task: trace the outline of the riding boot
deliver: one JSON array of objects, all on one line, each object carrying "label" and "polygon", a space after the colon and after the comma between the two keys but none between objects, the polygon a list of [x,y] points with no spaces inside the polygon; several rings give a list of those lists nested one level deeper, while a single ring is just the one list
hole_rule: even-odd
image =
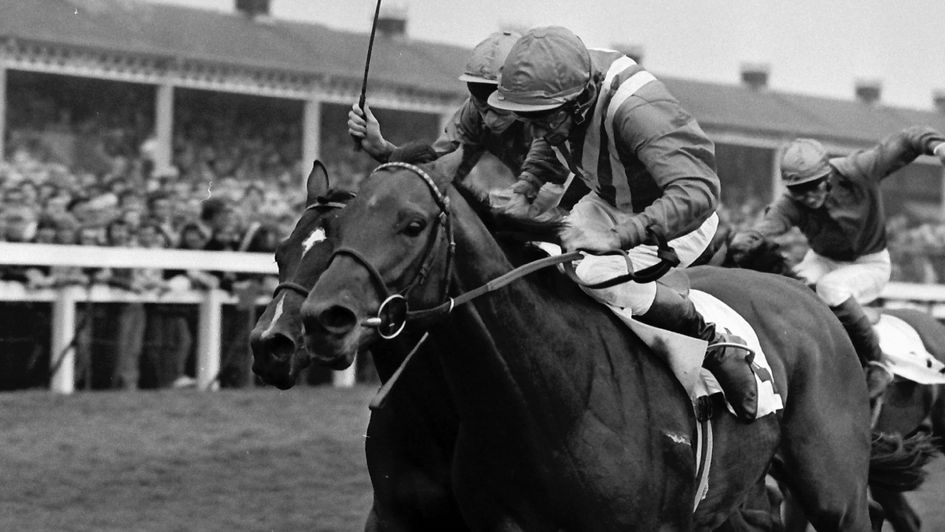
[{"label": "riding boot", "polygon": [[880,347],[878,338],[867,316],[860,305],[854,298],[850,297],[838,306],[830,307],[843,325],[848,334],[866,372],[869,395],[871,399],[883,394],[887,386],[891,382],[893,377]]},{"label": "riding boot", "polygon": [[703,364],[716,378],[738,417],[746,421],[754,421],[757,411],[757,385],[751,365],[754,354],[748,347],[737,347],[729,344],[746,344],[742,339],[734,335],[717,333],[714,324],[706,323],[689,299],[671,288],[657,283],[656,296],[651,308],[645,313],[637,317],[641,322],[688,336],[704,340],[709,343]]}]

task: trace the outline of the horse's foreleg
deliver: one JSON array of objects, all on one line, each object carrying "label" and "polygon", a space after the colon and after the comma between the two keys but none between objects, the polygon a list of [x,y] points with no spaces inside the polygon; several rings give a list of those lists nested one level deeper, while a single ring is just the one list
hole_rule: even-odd
[{"label": "horse's foreleg", "polygon": [[382,518],[377,511],[377,502],[375,501],[368,515],[363,532],[406,532],[411,529],[403,523],[396,519]]},{"label": "horse's foreleg", "polygon": [[785,532],[807,532],[809,523],[803,511],[790,490],[785,489],[783,492],[782,518]]},{"label": "horse's foreleg", "polygon": [[921,526],[921,520],[914,510],[910,506],[902,493],[883,490],[875,487],[872,491],[874,499],[882,506],[886,520],[888,520],[896,532],[916,532],[920,530]]},{"label": "horse's foreleg", "polygon": [[[865,404],[855,405],[849,396],[857,396],[834,383],[821,382],[820,389],[792,390],[789,412],[785,414],[783,447],[785,462],[784,472],[795,497],[816,530],[849,531],[863,531],[871,529],[866,492],[870,451],[870,441],[868,431],[868,414]],[[806,385],[826,379],[806,379]]]},{"label": "horse's foreleg", "polygon": [[933,394],[933,400],[931,409],[929,414],[931,422],[932,432],[938,443],[939,448],[942,453],[945,453],[945,385],[936,385],[932,388]]}]

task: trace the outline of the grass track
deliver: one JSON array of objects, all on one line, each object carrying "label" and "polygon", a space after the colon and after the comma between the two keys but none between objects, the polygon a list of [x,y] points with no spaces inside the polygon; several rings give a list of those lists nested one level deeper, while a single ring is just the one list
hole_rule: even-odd
[{"label": "grass track", "polygon": [[[41,391],[0,394],[0,530],[8,531],[360,531],[370,504],[370,485],[364,464],[363,435],[367,421],[367,404],[375,388],[363,386],[345,390],[322,387],[303,387],[284,392],[269,388],[209,393],[186,391],[81,393],[66,398]],[[921,491],[909,496],[923,516],[924,530],[945,532],[945,459],[935,461],[929,481]]]},{"label": "grass track", "polygon": [[283,393],[272,388],[214,393],[184,392],[101,392],[62,397],[39,391],[0,395],[3,429],[0,444],[0,530],[151,531],[257,530],[292,531],[297,530],[360,531],[370,502],[370,485],[364,464],[362,436],[367,422],[367,404],[373,389],[362,387],[349,390],[305,387]]}]

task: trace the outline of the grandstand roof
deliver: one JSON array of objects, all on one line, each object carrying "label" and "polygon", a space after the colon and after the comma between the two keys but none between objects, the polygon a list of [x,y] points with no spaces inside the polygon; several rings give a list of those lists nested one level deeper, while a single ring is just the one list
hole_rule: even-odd
[{"label": "grandstand roof", "polygon": [[703,126],[771,136],[808,136],[840,142],[871,143],[891,133],[916,124],[928,125],[945,132],[945,113],[881,105],[872,105],[851,99],[846,100],[781,92],[767,89],[756,90],[743,85],[728,85],[662,77],[670,90],[687,108]]},{"label": "grandstand roof", "polygon": [[[4,17],[0,17],[0,37],[150,55],[238,65],[259,69],[277,69],[350,79],[361,79],[368,40],[366,33],[339,31],[322,25],[267,18],[255,20],[236,12],[229,13],[129,0],[0,0]],[[855,144],[868,143],[910,125],[923,123],[945,131],[945,113],[866,104],[857,101],[792,94],[769,90],[667,77],[661,77],[670,89],[705,127],[767,137],[808,136]],[[370,79],[396,85],[460,95],[465,87],[456,79],[470,49],[406,38],[377,37],[371,63]]]},{"label": "grandstand roof", "polygon": [[[254,68],[286,70],[361,79],[368,42],[367,35],[336,30],[320,25],[267,18],[255,20],[237,12],[230,13],[129,0],[0,0],[3,15],[0,19],[0,36],[76,46],[249,66]],[[388,38],[378,35],[372,54],[370,79],[452,93],[460,93],[465,88],[457,79],[469,49],[405,38]]]}]

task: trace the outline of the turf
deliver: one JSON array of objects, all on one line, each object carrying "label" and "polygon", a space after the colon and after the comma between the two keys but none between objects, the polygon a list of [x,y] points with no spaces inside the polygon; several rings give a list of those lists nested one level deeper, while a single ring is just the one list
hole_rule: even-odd
[{"label": "turf", "polygon": [[3,428],[0,443],[0,530],[151,531],[270,530],[277,531],[310,530],[340,531],[361,530],[370,504],[370,484],[364,464],[363,435],[367,420],[367,403],[373,390],[365,387],[346,390],[318,387],[279,392],[273,388],[207,393],[193,391],[83,393],[65,398],[40,391],[0,395]]},{"label": "turf", "polygon": [[[81,393],[65,397],[39,391],[0,394],[0,530],[23,531],[361,531],[372,496],[364,462],[363,439],[372,387],[353,388],[303,387],[284,392],[269,388],[204,393],[187,391]],[[909,495],[923,519],[924,530],[945,530],[945,458],[934,461],[930,479],[920,491]]]}]

